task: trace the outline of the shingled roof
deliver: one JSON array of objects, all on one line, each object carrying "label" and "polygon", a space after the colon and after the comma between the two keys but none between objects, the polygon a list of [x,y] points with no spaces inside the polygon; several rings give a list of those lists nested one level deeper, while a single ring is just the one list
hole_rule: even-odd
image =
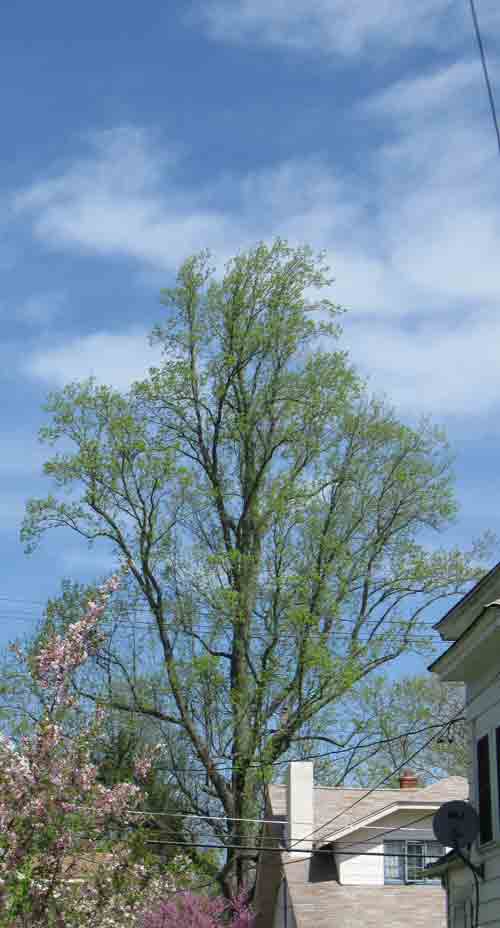
[{"label": "shingled roof", "polygon": [[[310,857],[301,857],[287,852],[281,843],[281,854],[267,850],[261,856],[258,884],[257,928],[271,928],[276,919],[283,925],[284,913],[277,910],[284,905],[285,896],[279,889],[282,876],[286,874],[286,882],[291,909],[289,923],[297,928],[378,928],[446,928],[446,894],[440,885],[340,884],[335,856],[314,854]],[[452,799],[466,799],[468,795],[468,781],[461,777],[449,777],[426,787],[395,789],[379,789],[369,792],[365,789],[313,787],[313,805],[315,846],[331,845],[344,834],[361,829],[369,820],[389,818],[396,811],[419,809],[428,810],[430,818],[441,804]],[[270,836],[274,835],[276,849],[284,839],[281,834],[287,813],[287,786],[271,785],[268,789],[268,815],[276,824],[267,826]]]},{"label": "shingled roof", "polygon": [[446,928],[446,896],[440,886],[392,886],[340,885],[336,882],[314,883],[296,883],[290,879],[288,886],[297,926],[303,928],[369,928]]},{"label": "shingled roof", "polygon": [[[382,815],[386,809],[388,815],[395,806],[409,808],[428,805],[430,810],[451,799],[467,799],[469,790],[467,781],[464,777],[452,776],[425,787],[398,789],[377,789],[366,795],[367,789],[335,787],[314,787],[314,828],[318,830],[314,837],[317,845],[321,844],[324,837],[334,840],[336,835],[351,829],[372,816]],[[270,811],[273,816],[285,819],[287,804],[287,787],[283,785],[270,785],[269,790]],[[329,824],[333,818],[335,822]]]}]

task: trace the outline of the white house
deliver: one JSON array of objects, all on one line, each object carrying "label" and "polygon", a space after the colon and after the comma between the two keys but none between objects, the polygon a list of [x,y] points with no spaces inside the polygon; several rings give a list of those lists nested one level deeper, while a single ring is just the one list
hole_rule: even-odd
[{"label": "white house", "polygon": [[441,856],[445,850],[434,839],[431,819],[442,803],[451,799],[467,799],[468,782],[460,777],[451,777],[427,787],[419,786],[416,777],[407,772],[400,777],[400,789],[378,789],[368,794],[366,789],[314,787],[312,762],[294,762],[289,765],[288,785],[271,785],[268,790],[266,819],[271,820],[264,843],[271,848],[262,853],[259,862],[256,892],[257,928],[403,928],[446,928],[445,894],[439,876],[422,878],[421,870],[427,863]]},{"label": "white house", "polygon": [[449,928],[500,926],[500,622],[500,565],[499,563],[435,625],[443,640],[451,643],[447,651],[428,668],[444,681],[465,683],[466,704],[464,713],[468,721],[471,749],[470,802],[479,814],[480,834],[472,846],[470,859],[477,866],[483,865],[484,879],[478,879],[479,903],[479,918],[476,922],[476,893],[474,875],[455,853],[450,854],[433,869],[433,873],[441,875],[448,894]]}]

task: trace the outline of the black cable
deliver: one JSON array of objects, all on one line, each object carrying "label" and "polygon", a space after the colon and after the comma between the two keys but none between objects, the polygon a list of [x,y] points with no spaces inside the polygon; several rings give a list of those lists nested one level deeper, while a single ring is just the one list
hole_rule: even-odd
[{"label": "black cable", "polygon": [[[251,768],[255,768],[259,769],[268,767],[281,766],[285,765],[295,760],[300,761],[320,758],[348,753],[373,747],[382,746],[408,736],[423,733],[435,728],[443,728],[443,723],[438,723],[431,725],[427,725],[419,729],[410,730],[391,737],[377,741],[369,742],[363,745],[355,745],[348,748],[334,749],[330,751],[308,754],[298,758],[289,758],[284,760],[267,763],[251,763],[245,766]],[[175,772],[180,773],[196,773],[201,775],[205,775],[205,771],[198,768],[180,768]],[[230,764],[220,764],[215,763],[214,768],[218,770],[233,770]],[[170,768],[162,765],[158,765],[158,769],[169,770]],[[462,715],[454,720],[456,722],[465,720]],[[448,722],[446,726],[453,724]]]},{"label": "black cable", "polygon": [[474,0],[469,0],[474,27],[482,65],[490,105],[494,127],[496,135],[499,153],[500,155],[500,131],[493,92],[489,77],[487,64],[480,29],[476,12]]},{"label": "black cable", "polygon": [[[304,850],[295,848],[289,851],[283,848],[259,845],[216,844],[205,842],[188,842],[157,840],[150,840],[145,842],[146,844],[199,848],[209,848],[223,851],[228,849],[239,850],[245,850],[259,852],[263,851],[283,854],[284,852],[304,854]],[[359,852],[356,856],[384,857],[411,859],[421,859],[421,855],[417,854],[386,854],[382,852],[370,852]],[[315,849],[313,854],[331,856],[333,852],[328,849]],[[347,856],[352,856],[352,850],[335,849],[335,854]]]},{"label": "black cable", "polygon": [[[354,842],[350,844],[344,844],[343,847],[353,850],[360,845],[368,845],[372,842],[378,842],[380,838],[392,833],[403,831],[410,828],[414,825],[428,819],[432,814],[432,810],[429,810],[426,814],[416,819],[412,820],[404,826],[398,826],[383,831],[379,833],[371,839],[367,839],[363,841]],[[350,827],[353,827],[361,823],[363,819],[351,823]]]},{"label": "black cable", "polygon": [[[429,642],[429,634],[436,633],[431,622],[418,622],[411,626],[418,632],[415,634],[406,632],[400,629],[387,633],[387,626],[399,620],[389,620],[384,625],[385,631],[380,633],[378,637],[370,638],[370,625],[363,626],[366,637],[358,636],[358,642],[363,643],[379,640],[382,635],[384,640],[395,641],[407,639],[409,643]],[[225,632],[230,633],[233,628],[231,624],[220,625],[216,628],[208,623],[193,624],[191,628],[165,623],[167,630],[185,634],[192,634],[192,632],[214,631],[218,633]],[[116,617],[112,625],[113,630],[126,629],[156,629],[155,621],[123,621]],[[39,616],[35,614],[31,615],[21,614],[14,615],[9,614],[5,617],[10,622],[29,622],[36,621]],[[344,640],[351,640],[352,636],[345,631],[341,632],[332,629],[329,636]],[[268,636],[251,631],[249,638],[267,640]],[[312,632],[307,637],[312,640],[323,639],[324,635],[320,632]],[[289,634],[281,634],[279,640],[295,640],[296,636]],[[102,626],[109,627],[112,623],[108,619],[101,622]],[[343,619],[340,623],[345,626],[350,620]],[[429,632],[425,634],[421,633],[423,628],[428,628]]]},{"label": "black cable", "polygon": [[[351,804],[325,823],[315,828],[309,833],[294,843],[295,845],[308,839],[331,824],[345,814],[370,795],[404,767],[428,746],[434,740],[438,737],[438,732],[430,737],[420,748],[411,755],[405,759],[402,763],[392,770],[379,782]],[[445,724],[438,726],[444,730],[451,724],[459,720],[458,716],[448,720]],[[328,835],[322,837],[321,841],[324,841],[334,836],[335,832],[333,832]]]}]

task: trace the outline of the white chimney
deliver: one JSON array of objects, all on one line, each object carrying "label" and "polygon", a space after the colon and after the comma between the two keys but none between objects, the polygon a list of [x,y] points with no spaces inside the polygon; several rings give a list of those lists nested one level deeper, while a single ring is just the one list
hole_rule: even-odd
[{"label": "white chimney", "polygon": [[294,761],[289,764],[288,771],[287,794],[287,832],[288,846],[296,845],[296,850],[312,851],[313,843],[311,833],[314,829],[313,791],[313,763],[309,761]]}]

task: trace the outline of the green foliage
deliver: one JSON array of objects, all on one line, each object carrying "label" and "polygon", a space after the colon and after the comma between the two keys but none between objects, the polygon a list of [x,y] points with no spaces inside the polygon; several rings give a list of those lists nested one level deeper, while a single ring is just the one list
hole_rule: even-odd
[{"label": "green foliage", "polygon": [[[352,726],[363,732],[363,740],[387,739],[387,744],[382,745],[371,758],[368,751],[364,752],[367,759],[357,767],[351,778],[357,786],[373,785],[403,763],[406,757],[415,752],[435,735],[428,745],[412,760],[410,766],[424,784],[446,776],[468,776],[471,752],[463,712],[465,694],[463,686],[456,684],[444,684],[430,674],[404,677],[398,680],[392,680],[382,676],[367,684],[351,695],[344,708]],[[463,718],[443,731],[426,727],[445,723],[454,718]],[[399,784],[399,772],[385,783],[396,788]],[[410,731],[421,733],[405,737],[404,733]]]},{"label": "green foliage", "polygon": [[[234,819],[248,819],[274,763],[296,753],[306,731],[313,740],[319,735],[313,724],[355,687],[405,652],[431,646],[417,633],[421,616],[434,602],[463,592],[484,573],[483,560],[489,557],[488,538],[466,551],[424,546],[422,534],[446,529],[457,514],[450,453],[443,433],[425,419],[414,429],[401,422],[388,404],[372,397],[339,346],[341,309],[320,293],[332,284],[323,256],[277,239],[270,247],[262,243],[230,260],[221,279],[214,276],[206,251],[189,259],[180,268],[176,286],[162,293],[166,319],[151,334],[163,353],[162,363],[124,394],[91,381],[71,384],[48,398],[49,423],[40,436],[50,446],[64,445],[45,465],[54,493],[29,502],[21,536],[31,552],[49,528],[68,527],[92,543],[104,539],[130,566],[130,593],[149,615],[149,630],[134,624],[133,641],[112,637],[105,655],[96,664],[91,697],[176,731],[177,747],[168,757],[179,789],[195,812],[221,811]],[[247,843],[255,833],[250,824],[232,822],[224,827],[213,823],[211,831],[231,844]],[[257,777],[251,765],[261,758],[266,765]],[[235,869],[241,882],[243,865],[240,857]]]}]

